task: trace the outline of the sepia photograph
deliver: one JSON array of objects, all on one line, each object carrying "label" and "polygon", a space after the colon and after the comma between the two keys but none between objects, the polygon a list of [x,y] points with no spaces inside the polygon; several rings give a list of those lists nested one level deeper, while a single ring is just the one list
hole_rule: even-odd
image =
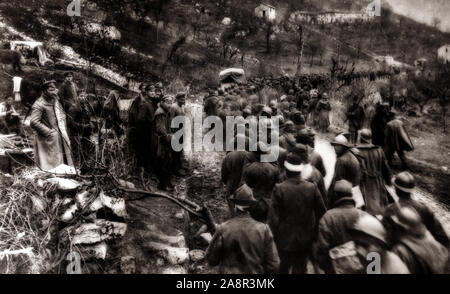
[{"label": "sepia photograph", "polygon": [[0,0],[0,275],[147,275],[151,282],[170,289],[193,289],[206,292],[215,289],[280,289],[288,284],[280,275],[320,275],[327,282],[327,275],[450,275],[450,113],[450,0]]}]

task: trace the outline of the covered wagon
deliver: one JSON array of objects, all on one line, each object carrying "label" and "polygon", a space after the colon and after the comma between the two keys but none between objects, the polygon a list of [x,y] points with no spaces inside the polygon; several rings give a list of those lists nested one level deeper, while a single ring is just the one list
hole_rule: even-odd
[{"label": "covered wagon", "polygon": [[233,84],[237,84],[246,83],[246,79],[244,70],[239,68],[229,68],[225,70],[224,70],[219,73],[220,86],[223,90],[224,89],[231,87]]}]

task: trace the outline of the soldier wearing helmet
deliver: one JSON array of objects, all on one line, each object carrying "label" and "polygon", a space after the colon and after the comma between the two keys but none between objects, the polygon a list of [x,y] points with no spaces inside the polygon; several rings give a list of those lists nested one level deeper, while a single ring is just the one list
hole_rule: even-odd
[{"label": "soldier wearing helmet", "polygon": [[415,209],[420,216],[425,226],[430,232],[436,240],[446,247],[450,246],[449,238],[442,225],[431,209],[424,204],[413,199],[412,195],[413,195],[415,188],[415,178],[408,172],[401,172],[394,177],[393,183],[398,201],[397,203],[389,205],[386,209],[385,216],[393,215],[395,211],[400,207],[411,207]]},{"label": "soldier wearing helmet", "polygon": [[253,219],[249,213],[256,200],[253,196],[253,191],[246,185],[242,185],[234,194],[230,199],[235,203],[236,211],[236,215],[231,219],[217,226],[216,231],[210,244],[206,252],[206,259],[211,266],[219,266],[219,273],[224,274],[273,274],[278,272],[280,261],[271,230],[268,225]]}]

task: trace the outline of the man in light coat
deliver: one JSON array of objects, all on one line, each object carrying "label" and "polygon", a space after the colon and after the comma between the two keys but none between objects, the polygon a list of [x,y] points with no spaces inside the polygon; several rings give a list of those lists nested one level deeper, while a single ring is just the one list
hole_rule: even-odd
[{"label": "man in light coat", "polygon": [[49,170],[63,164],[74,166],[72,156],[70,141],[67,130],[66,119],[65,113],[59,101],[58,92],[55,85],[56,81],[53,80],[44,82],[42,87],[43,92],[33,105],[30,116],[30,126],[36,132],[35,143],[35,149],[34,151],[36,164],[43,170]]}]

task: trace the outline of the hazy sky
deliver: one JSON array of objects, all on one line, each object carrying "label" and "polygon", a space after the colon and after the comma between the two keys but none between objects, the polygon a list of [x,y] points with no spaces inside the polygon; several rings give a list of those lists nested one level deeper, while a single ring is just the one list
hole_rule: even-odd
[{"label": "hazy sky", "polygon": [[407,16],[419,22],[428,24],[432,25],[434,17],[437,17],[441,22],[440,29],[443,31],[450,32],[450,0],[384,0],[391,5],[395,13],[402,15]]}]

